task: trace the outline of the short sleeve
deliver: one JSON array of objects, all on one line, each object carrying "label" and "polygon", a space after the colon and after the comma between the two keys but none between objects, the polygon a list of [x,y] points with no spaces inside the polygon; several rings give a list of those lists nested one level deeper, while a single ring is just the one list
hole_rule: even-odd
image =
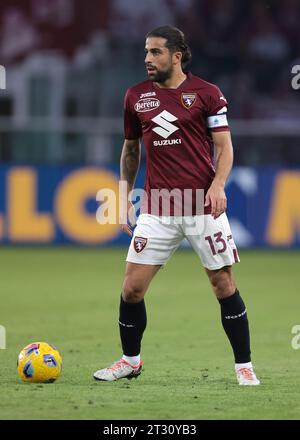
[{"label": "short sleeve", "polygon": [[228,104],[226,99],[221,91],[217,86],[213,86],[210,90],[207,100],[207,124],[208,128],[212,131],[229,131],[229,128],[227,118],[227,112]]},{"label": "short sleeve", "polygon": [[130,102],[130,91],[128,90],[125,96],[124,101],[124,131],[125,139],[137,139],[141,137],[142,135],[142,130],[141,123],[133,107]]}]

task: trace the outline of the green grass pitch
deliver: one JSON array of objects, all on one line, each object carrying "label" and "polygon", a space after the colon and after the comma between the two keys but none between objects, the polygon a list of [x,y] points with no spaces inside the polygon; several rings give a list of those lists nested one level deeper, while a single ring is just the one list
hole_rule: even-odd
[{"label": "green grass pitch", "polygon": [[[262,384],[258,387],[238,387],[234,374],[232,352],[221,325],[219,306],[212,292],[201,265],[195,254],[189,251],[177,251],[165,269],[159,272],[146,296],[148,324],[143,340],[142,355],[145,370],[137,380],[102,383],[93,380],[92,373],[118,359],[121,354],[118,325],[118,309],[126,249],[45,248],[2,248],[0,255],[1,278],[0,283],[1,295],[0,324],[6,327],[8,348],[0,351],[1,373],[0,419],[190,419],[300,419],[299,391],[300,387],[300,351],[292,348],[292,327],[300,322],[299,272],[300,252],[241,252],[241,263],[234,268],[239,288],[247,306],[251,329],[253,363]],[[63,373],[55,384],[25,384],[17,377],[16,362],[18,353],[25,345],[36,341],[47,341],[57,346],[63,357]]]}]

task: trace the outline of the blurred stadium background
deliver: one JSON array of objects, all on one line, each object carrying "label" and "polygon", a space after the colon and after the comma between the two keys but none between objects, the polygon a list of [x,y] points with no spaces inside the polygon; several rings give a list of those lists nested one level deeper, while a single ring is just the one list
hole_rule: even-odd
[{"label": "blurred stadium background", "polygon": [[[300,124],[300,91],[292,88],[292,66],[300,64],[300,3],[296,0],[276,1],[200,0],[154,0],[147,2],[127,0],[2,0],[0,6],[0,64],[6,67],[7,88],[0,91],[0,239],[2,243],[75,243],[87,245],[127,244],[128,240],[116,226],[96,224],[96,192],[103,187],[117,188],[119,160],[123,137],[123,97],[127,87],[146,78],[144,66],[144,36],[147,31],[162,24],[174,24],[185,31],[193,52],[192,72],[219,85],[229,102],[229,115],[235,150],[235,167],[228,183],[229,216],[238,247],[298,247],[300,226]],[[142,186],[144,172],[144,159],[137,185]]]},{"label": "blurred stadium background", "polygon": [[[6,89],[0,90],[0,257],[1,277],[0,349],[4,347],[3,332],[6,328],[6,350],[1,350],[1,387],[0,418],[71,418],[148,418],[157,419],[272,418],[299,419],[299,345],[291,346],[292,330],[299,321],[300,199],[300,91],[292,88],[292,67],[300,64],[300,2],[296,0],[85,0],[0,0],[0,64],[6,67]],[[123,138],[123,98],[126,88],[147,78],[144,66],[144,36],[149,30],[163,24],[175,24],[185,32],[193,52],[192,72],[219,86],[229,101],[229,116],[235,151],[234,167],[227,185],[228,214],[236,241],[241,251],[242,264],[236,265],[235,271],[251,320],[251,333],[254,362],[263,385],[257,390],[239,390],[232,369],[232,353],[219,320],[219,309],[195,254],[186,250],[177,251],[167,267],[153,282],[147,304],[149,331],[144,335],[143,356],[146,369],[139,381],[105,386],[93,383],[92,372],[109,364],[121,354],[117,320],[120,288],[129,238],[115,225],[99,225],[96,221],[96,193],[103,188],[118,189],[119,161]],[[52,342],[63,354],[64,371],[57,383],[49,386],[22,384],[16,373],[16,358],[21,349],[32,341]],[[145,155],[136,185],[142,187],[145,170]]]}]

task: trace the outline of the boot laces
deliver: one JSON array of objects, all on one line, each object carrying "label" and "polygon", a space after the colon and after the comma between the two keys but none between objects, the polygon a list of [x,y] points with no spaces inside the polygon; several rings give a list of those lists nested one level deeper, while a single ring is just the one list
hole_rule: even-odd
[{"label": "boot laces", "polygon": [[254,374],[252,368],[242,368],[238,370],[244,377],[247,380],[253,380],[254,378]]}]

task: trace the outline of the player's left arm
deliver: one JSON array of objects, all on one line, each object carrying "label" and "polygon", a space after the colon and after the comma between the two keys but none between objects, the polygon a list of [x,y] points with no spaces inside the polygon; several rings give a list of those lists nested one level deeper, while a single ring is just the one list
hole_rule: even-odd
[{"label": "player's left arm", "polygon": [[233,150],[230,131],[211,131],[216,150],[216,172],[215,177],[209,189],[206,194],[205,202],[205,206],[211,205],[211,215],[216,219],[227,209],[227,200],[225,192],[225,184],[232,168],[233,160]]}]

